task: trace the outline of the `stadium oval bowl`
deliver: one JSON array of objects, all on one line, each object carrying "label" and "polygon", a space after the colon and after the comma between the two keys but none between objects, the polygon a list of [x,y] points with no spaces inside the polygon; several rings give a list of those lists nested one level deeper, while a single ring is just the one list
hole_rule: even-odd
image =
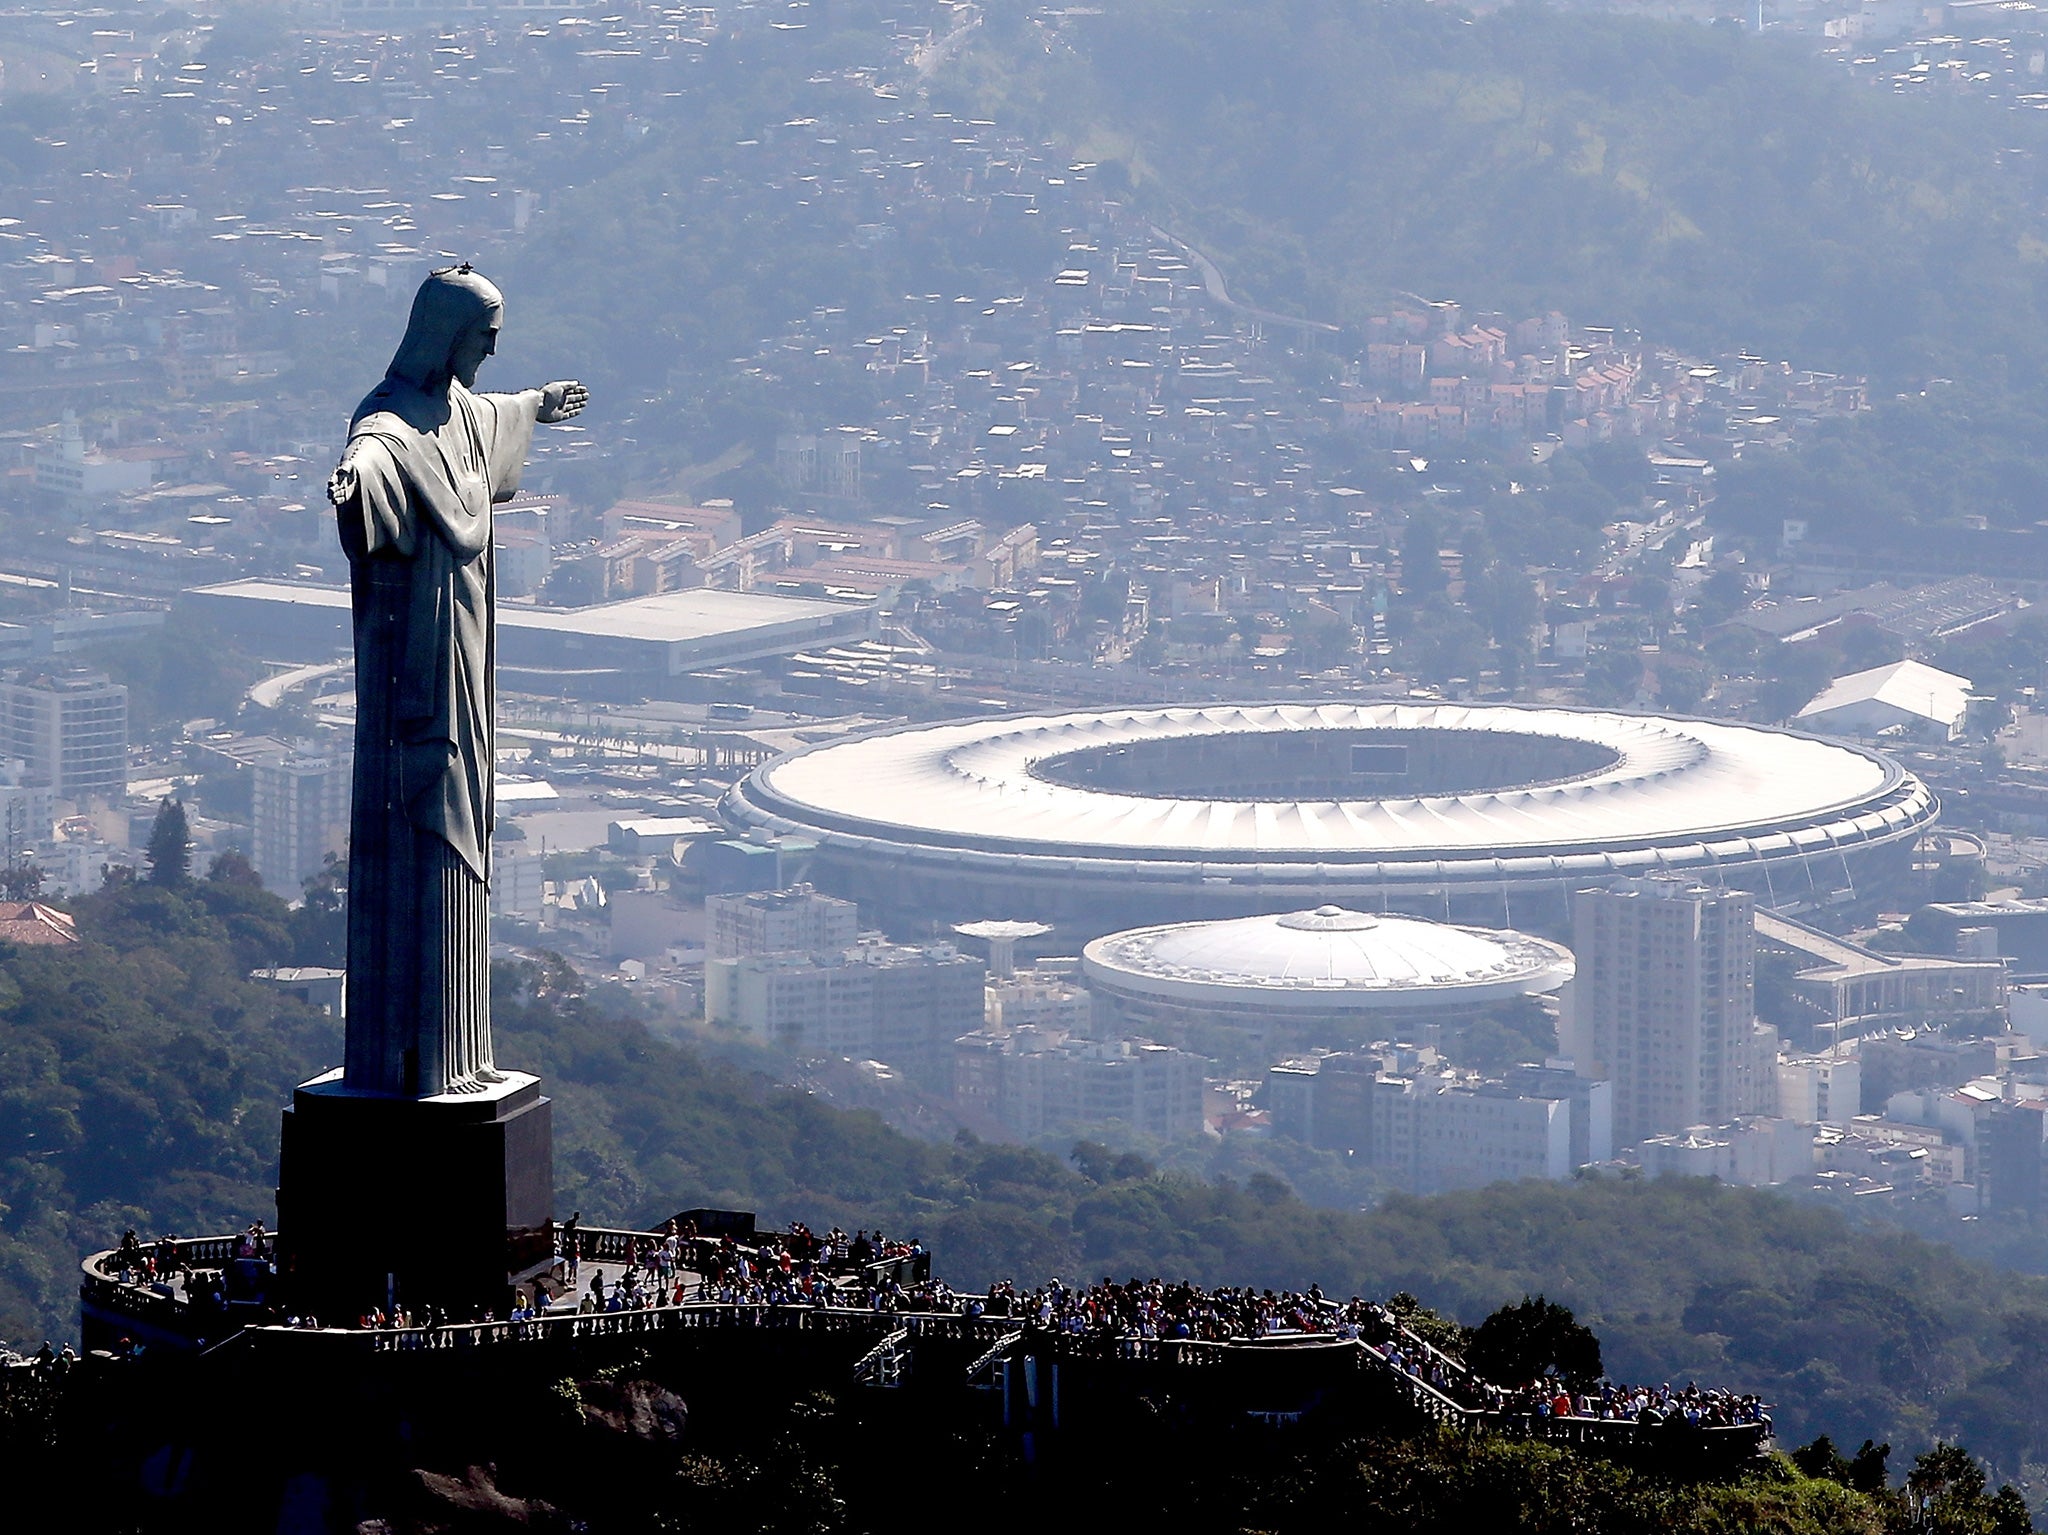
[{"label": "stadium oval bowl", "polygon": [[1876,881],[1909,868],[1912,842],[1938,818],[1938,800],[1920,780],[1880,753],[1791,731],[1692,718],[1496,705],[1331,702],[1133,708],[995,717],[891,729],[799,749],[757,768],[728,794],[723,811],[736,830],[813,841],[812,879],[870,904],[886,921],[1028,916],[1098,932],[1130,924],[1335,905],[1509,924],[1551,921],[1568,891],[1620,877],[1666,872],[1753,889],[1764,904],[1787,911],[1853,901]]}]

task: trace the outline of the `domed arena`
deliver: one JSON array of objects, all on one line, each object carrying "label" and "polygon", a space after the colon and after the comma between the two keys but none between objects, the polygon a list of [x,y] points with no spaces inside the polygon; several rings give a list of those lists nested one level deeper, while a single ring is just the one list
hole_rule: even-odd
[{"label": "domed arena", "polygon": [[1143,923],[1337,906],[1504,926],[1556,924],[1568,892],[1617,877],[1666,872],[1752,889],[1766,906],[1789,911],[1855,901],[1859,888],[1907,867],[1913,842],[1938,816],[1936,797],[1913,775],[1876,751],[1778,729],[1714,721],[1508,705],[1312,703],[1140,708],[990,718],[899,728],[800,749],[759,767],[727,796],[726,818],[739,829],[814,840],[813,880],[869,905],[884,921],[993,915],[1045,919],[1083,936]]},{"label": "domed arena", "polygon": [[1083,972],[1092,991],[1153,1006],[1237,1014],[1262,1011],[1389,1017],[1439,1010],[1462,1013],[1500,1001],[1555,992],[1575,973],[1574,956],[1560,944],[1510,930],[1475,929],[1402,916],[1377,915],[1326,905],[1311,911],[1155,926],[1114,933],[1088,943],[1083,955]]},{"label": "domed arena", "polygon": [[1575,973],[1574,955],[1561,944],[1514,930],[1491,930],[1325,905],[1314,910],[1148,926],[1105,935],[1086,944],[1081,967],[1100,1020],[1113,1020],[1112,1028],[1188,1044],[1223,1060],[1233,1056],[1233,1041],[1256,1042],[1252,1056],[1315,1046],[1348,1048],[1378,1038],[1432,1039],[1428,1025],[1505,1013],[1557,992]]}]

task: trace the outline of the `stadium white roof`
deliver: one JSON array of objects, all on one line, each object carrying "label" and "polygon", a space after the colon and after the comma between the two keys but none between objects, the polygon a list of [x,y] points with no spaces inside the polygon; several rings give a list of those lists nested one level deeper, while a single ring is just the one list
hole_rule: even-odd
[{"label": "stadium white roof", "polygon": [[[1760,839],[1777,839],[1784,849],[1883,839],[1933,816],[1933,798],[1909,774],[1876,753],[1786,732],[1719,722],[1501,706],[1330,703],[1117,710],[915,727],[821,745],[775,760],[749,778],[734,806],[743,820],[937,847],[1075,856],[1116,854],[1208,860],[1404,861],[1425,855],[1505,860],[1583,849],[1666,848],[1698,858],[1754,859]],[[1375,730],[1484,732],[1554,738],[1601,748],[1607,765],[1566,779],[1463,793],[1309,799],[1184,797],[1055,781],[1042,770],[1051,759],[1140,743],[1240,734]]]},{"label": "stadium white roof", "polygon": [[1115,993],[1208,1007],[1273,1009],[1330,1013],[1430,1006],[1483,1005],[1503,998],[1554,991],[1573,975],[1576,961],[1563,946],[1522,933],[1465,927],[1398,916],[1380,916],[1329,905],[1311,911],[1149,927],[1108,935],[1086,945],[1082,960],[1090,985]]}]

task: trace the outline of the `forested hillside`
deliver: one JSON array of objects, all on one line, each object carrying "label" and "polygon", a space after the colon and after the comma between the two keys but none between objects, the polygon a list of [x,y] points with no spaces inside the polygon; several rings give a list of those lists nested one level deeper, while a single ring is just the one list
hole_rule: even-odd
[{"label": "forested hillside", "polygon": [[1797,39],[1755,38],[1738,27],[1665,23],[1523,5],[1474,14],[1412,0],[1131,0],[1046,24],[1018,0],[999,0],[950,84],[990,115],[1025,116],[1128,172],[1137,195],[1219,259],[1247,301],[1356,322],[1401,289],[1519,312],[1561,308],[1581,323],[1638,326],[1653,340],[1700,347],[1750,346],[1805,366],[1865,370],[1899,381],[2004,355],[2014,373],[2038,374],[2048,327],[2048,246],[2039,209],[2044,129],[2037,119],[1966,99],[1904,101],[1859,86]]},{"label": "forested hillside", "polygon": [[74,1335],[78,1257],[119,1237],[125,1226],[189,1234],[275,1214],[272,1193],[279,1111],[291,1084],[340,1052],[339,1023],[246,978],[250,969],[290,961],[294,943],[290,915],[240,867],[181,889],[124,880],[78,905],[78,917],[90,940],[72,947],[6,947],[0,966],[0,1338],[19,1344]]},{"label": "forested hillside", "polygon": [[[1617,1378],[1735,1383],[1765,1394],[1787,1439],[1890,1440],[1904,1454],[1956,1430],[2004,1469],[2048,1458],[2048,1285],[1963,1262],[1945,1248],[1891,1231],[1858,1231],[1834,1213],[1767,1194],[1689,1182],[1524,1183],[1428,1200],[1394,1199],[1368,1216],[1312,1207],[1263,1174],[1240,1184],[1162,1175],[1141,1158],[1085,1154],[1071,1161],[1004,1144],[929,1144],[661,1041],[556,964],[519,964],[497,970],[500,1058],[543,1073],[557,1101],[559,1201],[594,1223],[651,1221],[705,1202],[925,1238],[953,1283],[1138,1275],[1381,1295],[1404,1289],[1470,1323],[1528,1292],[1563,1301],[1600,1334]],[[122,882],[80,904],[83,945],[0,952],[0,1335],[20,1344],[72,1333],[75,1258],[123,1230],[222,1230],[270,1214],[278,1114],[293,1083],[336,1059],[335,1024],[242,979],[250,967],[289,960],[303,940],[284,906],[229,870],[181,888]]]}]

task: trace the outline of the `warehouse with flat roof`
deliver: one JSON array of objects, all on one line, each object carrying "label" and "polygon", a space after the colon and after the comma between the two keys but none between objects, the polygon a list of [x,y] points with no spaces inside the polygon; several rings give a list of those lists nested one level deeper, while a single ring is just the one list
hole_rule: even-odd
[{"label": "warehouse with flat roof", "polygon": [[[609,681],[630,680],[651,690],[667,679],[727,666],[778,658],[812,648],[869,639],[880,633],[877,605],[694,588],[578,608],[498,607],[498,673],[503,686],[554,693],[581,680],[600,686]],[[251,579],[188,590],[179,596],[180,607],[271,661],[316,661],[347,654],[351,644],[350,594],[347,588]]]}]

